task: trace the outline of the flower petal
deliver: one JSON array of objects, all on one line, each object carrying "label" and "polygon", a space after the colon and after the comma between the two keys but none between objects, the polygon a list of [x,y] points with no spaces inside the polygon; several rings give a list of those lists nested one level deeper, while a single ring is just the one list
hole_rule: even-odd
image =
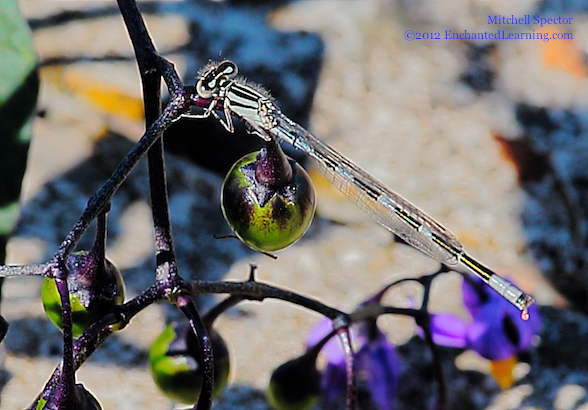
[{"label": "flower petal", "polygon": [[322,381],[323,391],[325,400],[330,403],[335,403],[346,393],[347,387],[347,379],[345,361],[341,363],[333,363],[329,362],[326,367],[323,374]]},{"label": "flower petal", "polygon": [[[325,400],[330,403],[335,403],[346,392],[347,384],[345,356],[339,337],[335,336],[328,341],[320,352],[325,355],[327,359],[327,365],[323,373],[322,384]],[[331,319],[325,318],[313,328],[307,338],[307,349],[311,348],[317,344],[333,330],[333,325]]]},{"label": "flower petal", "polygon": [[[328,341],[322,349],[321,353],[325,354],[329,363],[338,364],[345,362],[345,355],[339,338],[335,336]],[[333,325],[331,319],[325,318],[312,329],[307,338],[307,350],[319,343],[326,336],[333,331]]]},{"label": "flower petal", "polygon": [[472,315],[473,321],[467,330],[466,338],[468,343],[468,347],[489,360],[503,360],[520,352],[532,347],[534,336],[539,332],[541,324],[537,306],[533,305],[529,308],[529,321],[523,321],[519,310],[497,293],[486,287],[483,282],[478,280],[480,286],[472,280],[464,280],[463,288],[464,296],[464,302]]},{"label": "flower petal", "polygon": [[386,335],[379,331],[377,338],[363,345],[356,355],[358,376],[359,380],[365,380],[373,401],[380,410],[392,410],[400,376],[401,370],[400,360],[395,348],[387,341]]},{"label": "flower petal", "polygon": [[462,285],[463,299],[465,306],[472,316],[476,314],[479,308],[490,301],[493,292],[500,297],[497,293],[492,290],[481,280],[474,277],[464,278]]},{"label": "flower petal", "polygon": [[517,353],[517,347],[509,339],[504,329],[503,320],[506,314],[503,309],[498,310],[494,309],[492,305],[487,305],[485,308],[480,310],[480,314],[468,328],[466,336],[469,348],[475,351],[483,357],[490,360],[502,360]]},{"label": "flower petal", "polygon": [[[438,315],[431,315],[431,329],[434,343],[438,345],[452,347],[465,348],[467,344],[466,335],[468,326],[464,321],[457,317],[449,314],[440,314]],[[419,329],[421,334],[423,331]]]},{"label": "flower petal", "polygon": [[507,358],[502,360],[497,360],[491,361],[491,373],[498,384],[503,390],[509,389],[514,384],[515,380],[513,373],[514,368],[518,362],[515,356],[511,356]]}]

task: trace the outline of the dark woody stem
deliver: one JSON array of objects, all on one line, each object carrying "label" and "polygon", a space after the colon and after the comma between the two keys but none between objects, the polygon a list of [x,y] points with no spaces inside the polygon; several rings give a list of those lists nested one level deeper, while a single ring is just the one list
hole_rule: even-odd
[{"label": "dark woody stem", "polygon": [[97,217],[97,224],[95,240],[92,250],[96,255],[99,262],[103,264],[103,268],[105,265],[106,239],[107,233],[107,214],[102,214]]},{"label": "dark woody stem", "polygon": [[[59,266],[67,257],[75,247],[90,224],[99,214],[104,212],[108,209],[111,199],[126,179],[132,170],[149,149],[160,137],[162,132],[174,121],[190,108],[184,98],[183,91],[178,94],[173,96],[172,99],[162,114],[148,129],[140,140],[123,160],[111,176],[96,194],[91,197],[86,208],[79,219],[60,246],[59,250],[53,258],[51,262],[51,266]],[[51,276],[57,276],[57,273],[49,274]]]},{"label": "dark woody stem", "polygon": [[[81,337],[77,339],[73,347],[74,359],[74,369],[77,370],[91,355],[112,333],[112,331],[109,326],[123,321],[123,324],[128,323],[132,318],[146,307],[162,299],[163,297],[163,291],[157,286],[152,286],[138,296],[123,305],[116,308],[115,311],[109,314],[88,328]],[[35,410],[40,399],[49,400],[53,392],[58,392],[62,382],[62,376],[64,372],[64,361],[55,370],[39,396],[29,408],[29,410]]]},{"label": "dark woody stem", "polygon": [[200,345],[203,360],[202,373],[203,379],[201,392],[197,402],[192,409],[196,410],[210,410],[212,406],[212,397],[214,374],[214,362],[211,343],[207,330],[190,296],[181,295],[177,299],[176,304],[188,319],[191,327]]},{"label": "dark woody stem", "polygon": [[345,365],[347,380],[347,391],[346,410],[355,410],[357,407],[357,385],[355,373],[355,364],[354,353],[351,344],[351,339],[349,329],[349,327],[343,327],[337,331],[340,340],[343,345],[343,349],[345,353],[345,359],[346,365]]},{"label": "dark woody stem", "polygon": [[61,380],[61,387],[56,393],[54,398],[57,406],[60,410],[67,410],[73,408],[74,404],[75,373],[73,355],[73,327],[67,279],[56,279],[56,284],[60,295],[62,308],[63,353],[63,374]]},{"label": "dark woody stem", "polygon": [[235,295],[231,295],[219,303],[209,310],[203,318],[203,321],[207,329],[211,328],[215,320],[223,313],[240,302],[244,300],[244,296]]},{"label": "dark woody stem", "polygon": [[341,311],[328,306],[316,300],[282,289],[256,281],[249,280],[244,282],[210,281],[193,281],[191,292],[193,295],[202,294],[217,294],[226,293],[239,296],[246,300],[252,300],[261,301],[267,298],[277,299],[286,301],[319,313],[333,320],[342,317],[347,318],[347,314]]},{"label": "dark woody stem", "polygon": [[[163,74],[171,93],[183,92],[183,86],[171,64],[158,55],[134,0],[117,0],[134,49],[142,80],[144,98],[145,120],[148,127],[157,121],[161,113],[161,78]],[[183,282],[179,277],[173,242],[168,203],[167,184],[165,173],[165,161],[163,151],[163,141],[160,137],[149,150],[148,155],[150,190],[155,237],[157,272],[157,280],[170,290],[184,287],[177,284]]]}]

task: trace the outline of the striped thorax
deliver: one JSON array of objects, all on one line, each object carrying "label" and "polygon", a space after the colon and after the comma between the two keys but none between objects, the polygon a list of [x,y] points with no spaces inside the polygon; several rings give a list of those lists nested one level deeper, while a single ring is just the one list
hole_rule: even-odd
[{"label": "striped thorax", "polygon": [[[201,117],[206,117],[211,114],[220,121],[223,126],[230,132],[234,131],[231,115],[234,115],[243,120],[249,131],[257,134],[265,140],[269,140],[268,131],[277,125],[276,115],[279,111],[266,91],[259,87],[247,83],[245,79],[236,77],[238,70],[236,65],[228,60],[217,63],[211,64],[202,71],[195,89],[201,98],[214,98],[209,107]],[[225,118],[221,118],[214,110],[214,105],[222,99]]]},{"label": "striped thorax", "polygon": [[263,139],[268,139],[267,132],[278,124],[275,115],[277,110],[270,97],[241,82],[234,81],[226,88],[225,95],[225,105],[233,114],[242,119],[261,135]]}]

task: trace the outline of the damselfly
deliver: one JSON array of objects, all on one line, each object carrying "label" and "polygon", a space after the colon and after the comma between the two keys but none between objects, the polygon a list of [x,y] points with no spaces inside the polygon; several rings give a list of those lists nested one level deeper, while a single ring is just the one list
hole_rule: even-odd
[{"label": "damselfly", "polygon": [[[392,191],[361,168],[311,134],[301,126],[291,120],[281,112],[267,92],[260,87],[237,77],[238,69],[233,62],[227,60],[217,63],[211,63],[201,71],[196,87],[199,97],[212,99],[210,104],[203,113],[194,117],[203,118],[212,115],[230,132],[234,130],[232,116],[239,118],[245,123],[249,131],[266,140],[273,138],[284,141],[301,150],[315,160],[319,168],[332,184],[380,224],[412,246],[439,262],[449,266],[463,265],[515,306],[522,311],[523,320],[528,318],[528,307],[535,302],[533,298],[519,289],[467,254],[457,237],[432,218],[398,194]],[[223,108],[224,119],[214,110],[220,102]]]}]

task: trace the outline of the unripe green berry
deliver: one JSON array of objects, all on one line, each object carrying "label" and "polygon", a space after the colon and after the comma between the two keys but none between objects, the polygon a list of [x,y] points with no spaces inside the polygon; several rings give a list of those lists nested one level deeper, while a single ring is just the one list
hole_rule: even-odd
[{"label": "unripe green berry", "polygon": [[317,404],[320,394],[320,375],[315,365],[316,355],[310,354],[306,354],[302,356],[287,362],[278,367],[273,373],[271,377],[267,393],[268,402],[276,410],[310,410]]},{"label": "unripe green berry", "polygon": [[275,179],[267,178],[264,171],[269,161],[270,167],[276,165],[266,159],[267,151],[262,150],[245,156],[235,163],[227,175],[223,184],[221,199],[223,214],[236,236],[253,249],[265,252],[272,252],[286,248],[302,237],[312,222],[316,206],[315,193],[309,176],[302,167],[290,159],[278,163],[277,168],[284,167],[287,171]]},{"label": "unripe green berry", "polygon": [[[87,328],[103,317],[115,306],[123,303],[125,290],[124,282],[119,270],[109,261],[105,258],[101,264],[99,258],[96,254],[86,251],[79,251],[70,255],[67,263],[69,274],[67,279],[71,306],[73,329],[73,334],[76,338],[82,335]],[[42,288],[42,300],[45,311],[49,319],[62,330],[62,313],[61,300],[55,279],[45,277]],[[117,329],[116,325],[112,328]]]},{"label": "unripe green berry", "polygon": [[[75,405],[75,410],[102,410],[101,406],[97,399],[87,390],[83,384],[80,383],[75,385],[74,395]],[[42,398],[37,402],[36,410],[45,410],[48,404],[48,400]],[[53,400],[53,397],[49,398]]]},{"label": "unripe green berry", "polygon": [[[149,354],[150,369],[155,383],[164,394],[173,401],[189,404],[195,403],[199,397],[202,386],[202,357],[196,337],[189,326],[184,323],[170,323],[151,346]],[[214,378],[213,397],[218,397],[227,385],[230,369],[229,353],[226,344],[221,336],[214,330],[208,328],[208,333],[211,342],[214,360]]]}]

